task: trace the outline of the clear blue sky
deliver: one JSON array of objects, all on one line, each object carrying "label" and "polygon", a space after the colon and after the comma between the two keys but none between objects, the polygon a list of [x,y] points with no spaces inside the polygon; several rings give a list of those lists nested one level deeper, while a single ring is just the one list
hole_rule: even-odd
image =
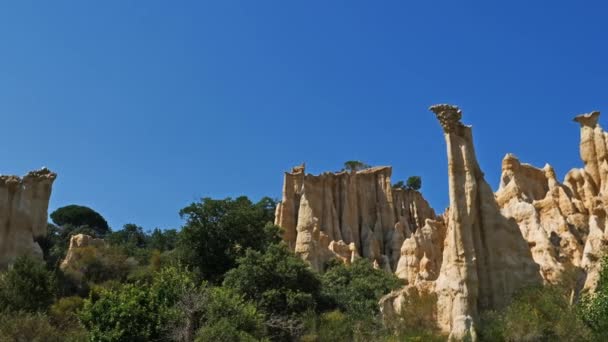
[{"label": "clear blue sky", "polygon": [[410,1],[96,1],[17,1],[0,4],[0,174],[22,174],[45,165],[59,173],[51,200],[51,210],[72,203],[90,206],[106,217],[114,229],[132,221],[147,229],[180,227],[179,209],[200,198],[247,195],[256,200],[263,196],[280,197],[284,170],[305,161],[311,173],[339,169],[345,160],[357,159],[376,165],[393,165],[393,180],[421,174],[424,194],[439,212],[447,205],[446,148],[440,127],[427,108],[432,104],[448,102],[462,107],[466,122],[474,126],[478,157],[491,185],[498,186],[501,158],[510,151],[525,161],[541,167],[547,162],[555,166],[560,178],[572,167],[581,167],[578,151],[579,131],[573,115],[598,109],[606,112],[600,120],[608,127],[608,8],[605,1]]}]

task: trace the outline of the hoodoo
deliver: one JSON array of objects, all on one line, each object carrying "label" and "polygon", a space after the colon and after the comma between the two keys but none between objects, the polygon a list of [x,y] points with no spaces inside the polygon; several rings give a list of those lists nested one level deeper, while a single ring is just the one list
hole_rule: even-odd
[{"label": "hoodoo", "polygon": [[406,287],[381,299],[380,306],[385,316],[396,314],[412,291],[430,294],[437,298],[435,313],[438,327],[454,341],[476,340],[475,327],[482,311],[500,309],[507,305],[517,289],[536,284],[555,284],[565,279],[569,281],[573,298],[582,291],[594,291],[599,277],[600,260],[608,240],[606,225],[608,198],[608,134],[598,125],[599,111],[575,117],[581,128],[580,154],[585,168],[568,171],[563,183],[558,182],[554,169],[548,164],[541,168],[520,162],[514,155],[508,154],[503,158],[501,179],[497,192],[493,193],[477,161],[473,142],[472,127],[462,124],[462,111],[456,106],[442,104],[431,107],[443,130],[447,148],[450,207],[438,217],[419,192],[391,188],[391,167],[377,167],[355,172],[326,173],[316,176],[305,174],[303,165],[286,174],[282,202],[277,209],[276,223],[285,229],[284,238],[290,247],[315,269],[322,271],[326,261],[335,257],[347,263],[358,257],[370,258],[375,264],[405,280]]},{"label": "hoodoo", "polygon": [[282,201],[277,208],[275,223],[284,229],[284,238],[287,244],[316,270],[322,270],[325,262],[332,258],[337,257],[348,262],[359,257],[366,257],[388,271],[394,272],[398,265],[404,240],[424,226],[427,220],[436,218],[435,212],[417,190],[392,189],[390,179],[392,171],[391,167],[377,167],[359,171],[331,173],[326,173],[316,176],[305,173],[304,165],[295,168],[285,175]]},{"label": "hoodoo", "polygon": [[478,164],[473,144],[472,128],[461,123],[461,112],[457,107],[449,105],[436,105],[431,108],[443,128],[447,146],[450,207],[446,215],[447,231],[441,271],[436,286],[438,298],[438,324],[455,340],[476,339],[473,327],[480,310],[498,308],[506,304],[506,300],[519,288],[540,281],[538,266],[534,261],[527,244],[515,222],[506,218],[501,214],[493,193]]},{"label": "hoodoo", "polygon": [[48,208],[52,187],[56,174],[45,168],[36,171],[32,171],[22,178],[15,176],[0,176],[0,268],[4,268],[20,255],[30,255],[35,257],[42,258],[42,250],[35,240],[39,237],[45,236],[47,232]]}]

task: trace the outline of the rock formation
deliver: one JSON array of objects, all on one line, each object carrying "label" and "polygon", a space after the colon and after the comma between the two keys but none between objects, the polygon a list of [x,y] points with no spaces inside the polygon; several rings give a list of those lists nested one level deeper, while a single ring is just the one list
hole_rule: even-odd
[{"label": "rock formation", "polygon": [[102,239],[97,239],[85,234],[78,234],[71,236],[70,241],[69,248],[63,261],[61,262],[60,267],[64,271],[74,267],[74,265],[77,265],[81,257],[81,253],[77,253],[82,249],[88,247],[97,248],[104,247],[106,242]]},{"label": "rock formation", "polygon": [[505,307],[518,289],[534,284],[568,284],[574,296],[582,291],[594,291],[599,275],[600,261],[608,247],[608,231],[606,227],[608,200],[608,134],[598,125],[599,111],[575,117],[581,128],[580,154],[585,168],[568,171],[563,183],[558,182],[554,169],[549,165],[539,168],[520,162],[513,154],[507,154],[502,161],[502,174],[498,191],[493,193],[476,159],[471,127],[461,124],[461,111],[453,105],[438,105],[431,108],[442,126],[447,147],[450,206],[442,216],[437,216],[420,193],[390,188],[390,167],[378,167],[356,172],[327,173],[317,176],[305,175],[303,165],[285,175],[283,201],[277,209],[277,224],[285,228],[285,241],[316,269],[321,270],[328,259],[337,257],[347,263],[360,256],[373,260],[374,264],[405,280],[406,287],[386,296],[380,303],[384,316],[396,315],[412,294],[430,294],[437,301],[435,314],[438,326],[455,341],[476,340],[475,328],[481,311]]},{"label": "rock formation", "polygon": [[498,308],[502,307],[515,291],[524,286],[534,283],[540,282],[539,268],[532,258],[530,250],[515,221],[509,220],[501,214],[493,193],[477,163],[473,142],[471,127],[463,125],[460,121],[462,112],[456,107],[447,105],[438,105],[430,108],[436,115],[443,129],[447,146],[450,206],[447,215],[447,230],[442,265],[436,285],[436,291],[438,295],[438,323],[443,330],[450,333],[451,339],[460,340],[467,338],[475,340],[473,327],[480,310]]},{"label": "rock formation", "polygon": [[5,267],[20,255],[30,255],[35,257],[42,258],[42,251],[35,239],[46,235],[47,231],[48,206],[52,187],[56,174],[44,168],[29,173],[22,178],[15,176],[0,176],[0,269]]},{"label": "rock formation", "polygon": [[317,176],[304,173],[306,168],[302,165],[285,174],[282,202],[277,207],[275,223],[284,229],[284,238],[287,244],[316,270],[322,270],[327,260],[336,257],[349,262],[358,257],[365,257],[375,262],[379,267],[391,271],[395,270],[399,261],[403,241],[424,225],[427,219],[435,219],[435,213],[428,203],[417,191],[391,188],[391,167],[377,167],[354,172],[325,173]]}]

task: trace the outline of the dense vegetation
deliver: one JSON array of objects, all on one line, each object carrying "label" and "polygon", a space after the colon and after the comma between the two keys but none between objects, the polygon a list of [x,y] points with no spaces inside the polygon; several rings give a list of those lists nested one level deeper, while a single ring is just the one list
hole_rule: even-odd
[{"label": "dense vegetation", "polygon": [[[393,275],[373,268],[367,260],[361,259],[350,265],[330,261],[322,275],[313,271],[281,242],[280,229],[273,225],[275,202],[267,197],[255,203],[245,197],[218,200],[205,198],[180,210],[185,225],[178,231],[170,229],[147,231],[133,223],[113,232],[99,213],[83,206],[68,206],[51,214],[54,224],[49,224],[49,237],[40,241],[45,253],[45,263],[25,257],[17,259],[10,268],[0,274],[0,341],[444,341],[434,325],[436,297],[413,293],[404,305],[400,316],[389,321],[381,319],[378,302],[382,296],[404,285]],[[604,262],[598,292],[576,300],[572,295],[572,281],[551,287],[524,289],[503,311],[483,313],[478,328],[481,341],[604,341],[608,339],[608,262]],[[79,248],[73,252],[76,257],[69,267],[58,267],[65,256],[70,237],[80,231],[106,240],[105,246]]]}]

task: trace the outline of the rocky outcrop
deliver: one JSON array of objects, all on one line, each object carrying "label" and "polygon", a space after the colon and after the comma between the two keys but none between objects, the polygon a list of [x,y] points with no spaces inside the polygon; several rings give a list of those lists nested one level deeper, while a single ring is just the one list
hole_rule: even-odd
[{"label": "rocky outcrop", "polygon": [[53,183],[57,175],[48,169],[44,168],[29,173],[22,178],[15,176],[0,176],[0,268],[5,267],[20,255],[27,255],[42,258],[42,251],[35,239],[46,235],[47,231],[48,206]]},{"label": "rocky outcrop", "polygon": [[82,256],[79,252],[84,248],[89,247],[95,249],[105,247],[105,241],[102,239],[94,238],[88,235],[84,234],[79,234],[71,236],[70,241],[69,248],[64,259],[60,264],[60,268],[65,271],[71,268],[76,268],[75,265],[77,265]]},{"label": "rocky outcrop", "polygon": [[362,257],[370,259],[380,267],[389,271],[394,271],[399,263],[403,242],[426,223],[427,219],[435,219],[435,213],[418,191],[391,188],[391,167],[376,167],[354,172],[325,173],[317,176],[305,173],[304,164],[285,174],[283,197],[276,211],[276,224],[284,229],[284,241],[316,270],[323,270],[325,262],[337,256],[344,261]]},{"label": "rocky outcrop", "polygon": [[571,170],[560,184],[553,168],[547,164],[542,169],[520,162],[513,154],[507,154],[503,160],[499,189],[493,194],[476,159],[471,127],[461,124],[462,113],[456,106],[438,105],[431,108],[442,126],[447,147],[450,206],[442,216],[437,216],[418,192],[392,189],[390,185],[390,167],[374,168],[354,173],[328,173],[317,176],[305,175],[303,165],[286,174],[283,201],[277,211],[277,224],[285,228],[285,241],[316,269],[320,270],[328,259],[337,257],[347,263],[360,256],[371,259],[377,267],[393,272],[407,283],[405,287],[386,296],[379,304],[385,317],[396,316],[412,295],[428,294],[436,300],[434,316],[440,329],[453,340],[476,340],[475,328],[481,311],[502,309],[518,289],[534,284],[564,284],[571,287],[573,298],[582,291],[594,291],[599,277],[600,261],[608,248],[608,232],[606,225],[608,202],[608,134],[598,125],[599,111],[575,117],[581,128],[580,154],[585,168]]},{"label": "rocky outcrop", "polygon": [[436,115],[443,129],[447,146],[450,207],[446,219],[447,230],[442,264],[436,287],[438,298],[438,314],[439,326],[450,335],[453,340],[474,339],[474,326],[480,310],[501,308],[515,291],[524,286],[540,281],[539,268],[533,259],[527,244],[515,222],[503,216],[489,184],[485,180],[476,158],[471,127],[461,124],[461,111],[456,107],[448,105],[438,105],[430,108]]}]

